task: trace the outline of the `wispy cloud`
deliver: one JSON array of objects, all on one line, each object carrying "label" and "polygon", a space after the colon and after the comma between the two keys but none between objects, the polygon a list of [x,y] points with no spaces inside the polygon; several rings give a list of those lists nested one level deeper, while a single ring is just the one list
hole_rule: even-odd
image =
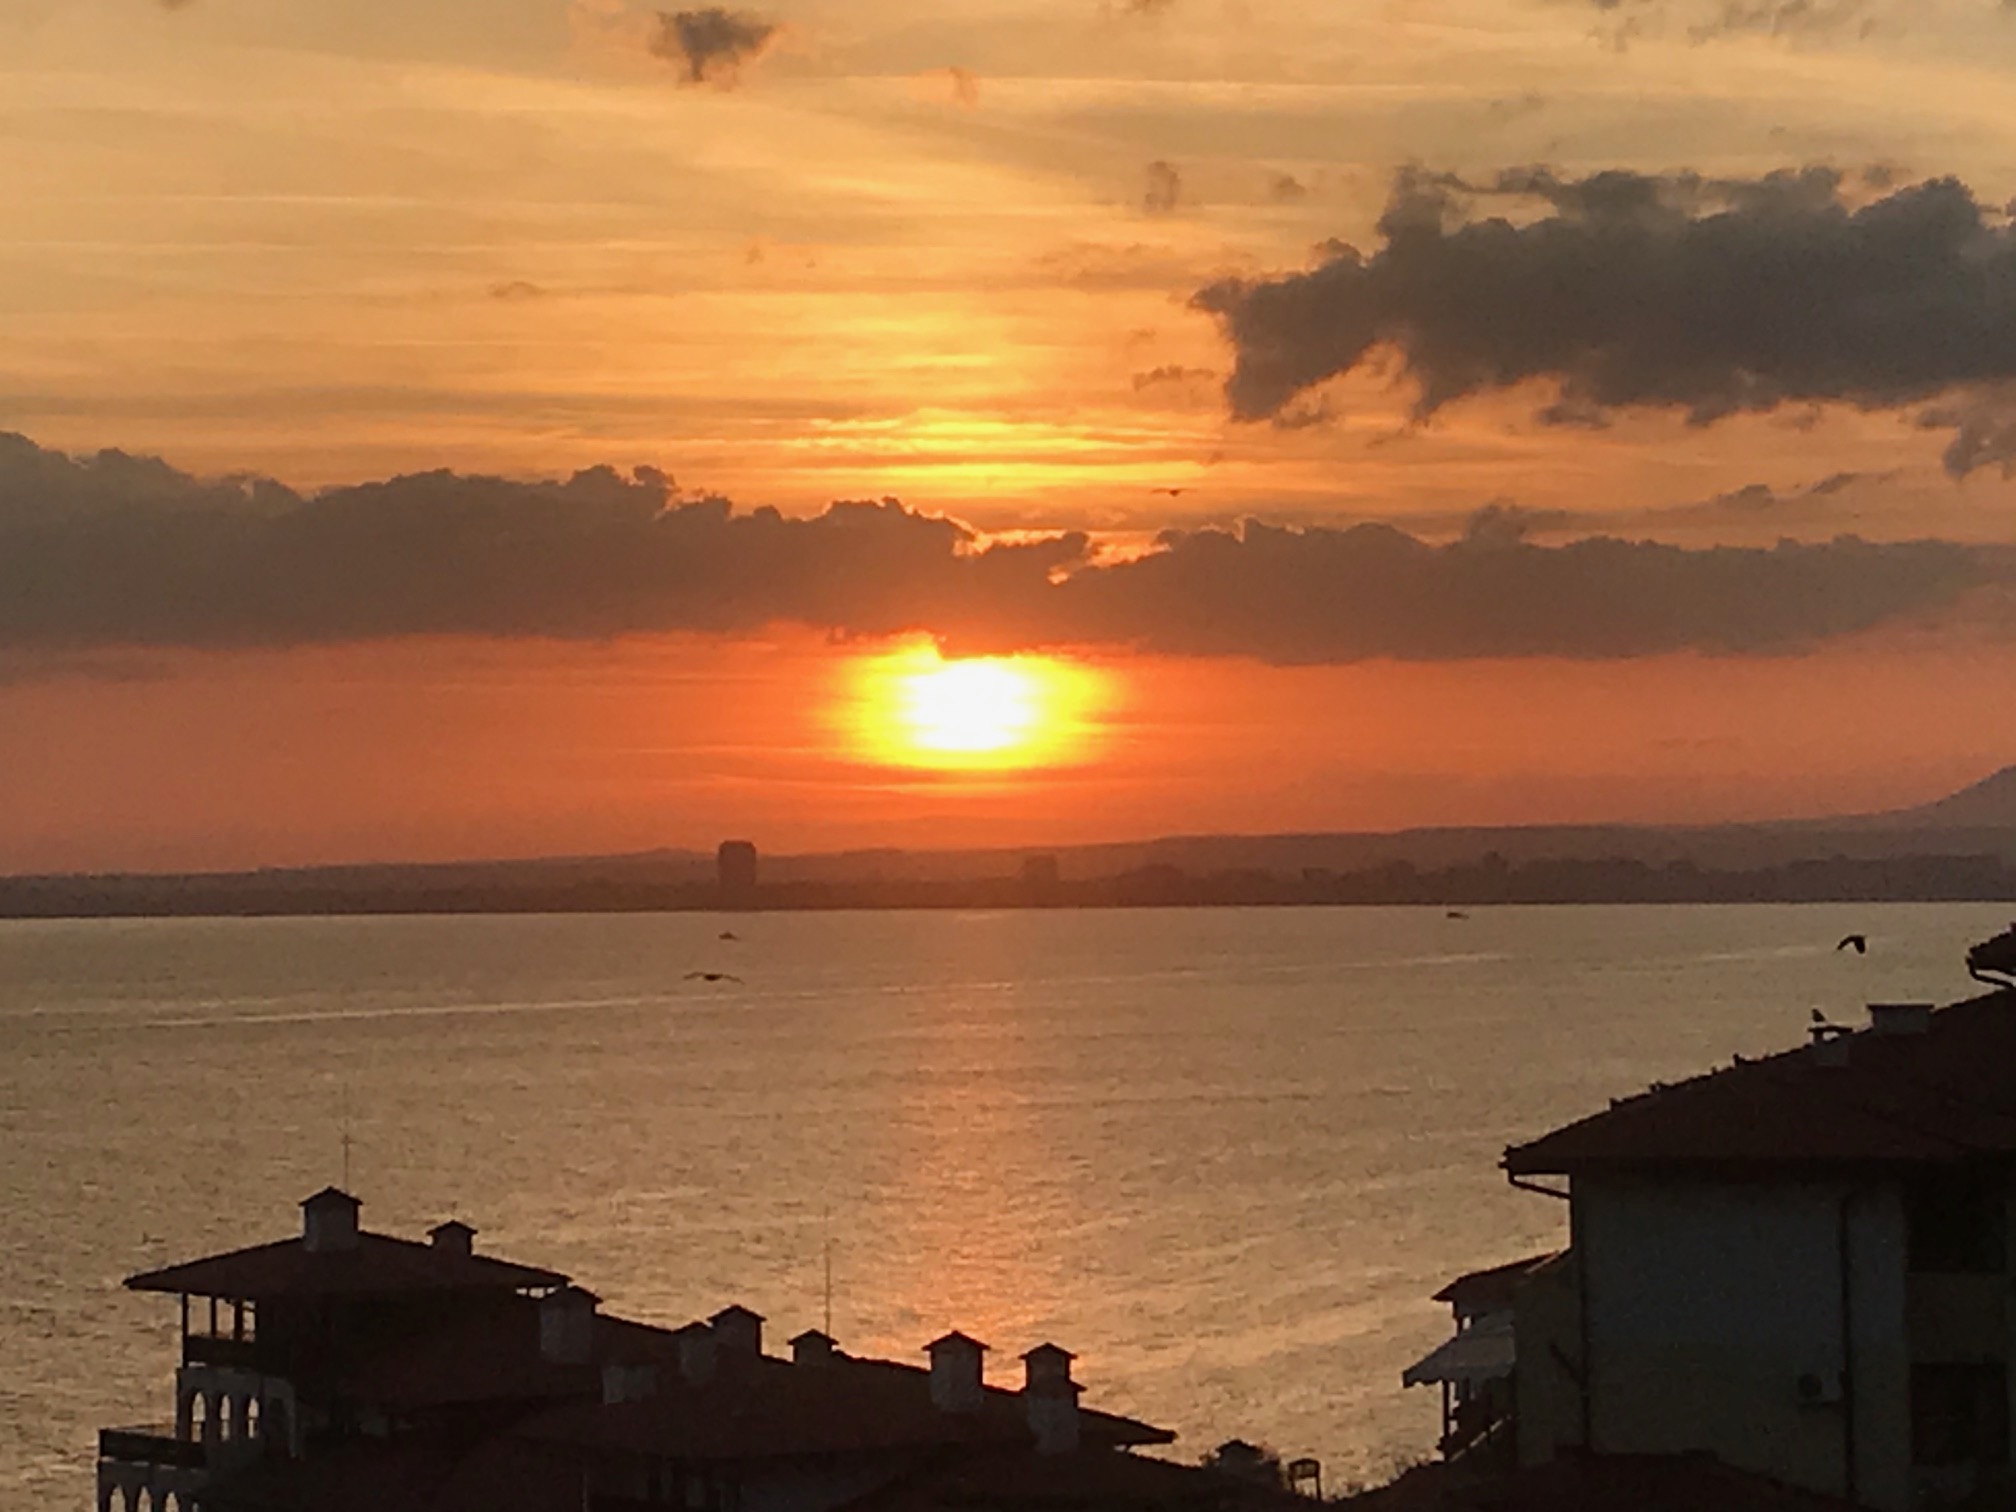
[{"label": "wispy cloud", "polygon": [[1180,171],[1173,163],[1159,159],[1149,163],[1144,172],[1144,187],[1141,204],[1144,212],[1152,216],[1172,215],[1181,203],[1183,187]]}]

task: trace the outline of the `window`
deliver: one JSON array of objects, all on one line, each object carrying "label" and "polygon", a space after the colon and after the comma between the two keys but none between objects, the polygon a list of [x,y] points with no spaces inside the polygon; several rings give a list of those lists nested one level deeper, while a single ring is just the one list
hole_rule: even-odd
[{"label": "window", "polygon": [[1911,1374],[1912,1461],[1919,1466],[1997,1465],[2009,1462],[2009,1411],[2006,1370],[2002,1362],[1917,1364]]},{"label": "window", "polygon": [[1930,1174],[1916,1179],[1906,1190],[1908,1264],[1913,1273],[1999,1273],[2007,1267],[2007,1220],[2002,1186],[2000,1180],[1977,1172],[1963,1170]]}]

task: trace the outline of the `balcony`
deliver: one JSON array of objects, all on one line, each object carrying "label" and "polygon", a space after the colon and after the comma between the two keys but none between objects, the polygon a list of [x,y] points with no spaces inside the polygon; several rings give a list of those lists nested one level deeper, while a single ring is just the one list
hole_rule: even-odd
[{"label": "balcony", "polygon": [[99,1433],[99,1457],[129,1465],[198,1469],[205,1468],[207,1462],[206,1447],[201,1441],[177,1438],[170,1429],[163,1427],[102,1428]]},{"label": "balcony", "polygon": [[190,1334],[183,1339],[183,1363],[252,1370],[258,1369],[263,1359],[257,1340],[226,1335]]}]

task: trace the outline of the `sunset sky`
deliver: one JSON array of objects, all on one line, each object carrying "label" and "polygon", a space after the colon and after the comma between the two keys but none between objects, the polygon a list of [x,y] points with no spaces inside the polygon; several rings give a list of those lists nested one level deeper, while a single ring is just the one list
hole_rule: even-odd
[{"label": "sunset sky", "polygon": [[0,873],[627,851],[746,835],[773,851],[876,845],[1044,845],[1160,834],[1573,820],[1715,820],[1847,812],[1924,801],[2016,759],[2016,133],[2016,6],[2005,0],[808,0],[682,11],[608,0],[0,0]]}]

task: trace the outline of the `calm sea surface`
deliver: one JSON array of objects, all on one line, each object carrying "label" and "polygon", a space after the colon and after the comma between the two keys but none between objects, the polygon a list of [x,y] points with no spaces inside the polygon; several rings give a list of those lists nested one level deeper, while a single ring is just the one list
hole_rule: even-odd
[{"label": "calm sea surface", "polygon": [[[1509,1189],[1495,1164],[1503,1148],[1661,1079],[1800,1041],[1810,1008],[1854,1018],[1865,1000],[1964,997],[1963,948],[2009,923],[2008,905],[1479,909],[1462,921],[1433,910],[1255,910],[0,923],[0,1509],[87,1508],[97,1425],[160,1420],[171,1397],[173,1301],[121,1292],[125,1273],[295,1232],[297,1199],[342,1176],[345,1116],[367,1225],[409,1235],[453,1214],[479,1226],[479,1248],[573,1273],[621,1312],[674,1325],[740,1300],[768,1316],[771,1341],[822,1323],[822,1256],[831,1238],[833,1330],[847,1349],[905,1358],[954,1325],[992,1343],[992,1378],[1014,1382],[1019,1351],[1050,1338],[1077,1352],[1088,1401],[1175,1427],[1192,1456],[1235,1434],[1324,1459],[1328,1485],[1379,1474],[1430,1446],[1436,1403],[1397,1378],[1446,1328],[1429,1294],[1451,1274],[1558,1243],[1560,1205]],[[1832,950],[1849,929],[1869,934],[1866,959]],[[732,971],[741,983],[687,980],[695,970]]]}]

